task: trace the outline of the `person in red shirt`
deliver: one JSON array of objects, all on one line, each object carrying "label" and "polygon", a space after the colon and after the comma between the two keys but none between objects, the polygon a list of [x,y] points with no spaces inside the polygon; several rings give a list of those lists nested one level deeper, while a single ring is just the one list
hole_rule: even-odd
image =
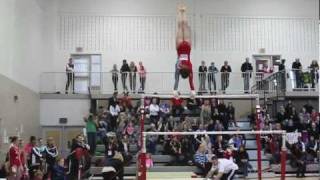
[{"label": "person in red shirt", "polygon": [[176,44],[177,56],[178,56],[176,65],[175,66],[175,77],[174,90],[174,94],[176,94],[178,88],[179,80],[180,74],[184,79],[189,78],[189,83],[192,95],[195,95],[193,79],[193,73],[191,60],[190,56],[191,50],[191,33],[190,26],[188,25],[186,13],[186,6],[182,5],[178,5],[178,17],[177,15],[178,22],[178,29],[176,37]]},{"label": "person in red shirt", "polygon": [[[174,96],[171,100],[172,106],[172,112],[173,116],[178,116],[182,114],[184,110],[183,105],[183,99],[178,96]],[[179,95],[180,95],[179,91],[178,94]]]},{"label": "person in red shirt", "polygon": [[10,176],[6,179],[11,180],[19,180],[21,177],[22,173],[22,169],[21,156],[18,145],[18,137],[14,136],[10,138],[11,142],[8,155],[9,155],[9,160]]}]

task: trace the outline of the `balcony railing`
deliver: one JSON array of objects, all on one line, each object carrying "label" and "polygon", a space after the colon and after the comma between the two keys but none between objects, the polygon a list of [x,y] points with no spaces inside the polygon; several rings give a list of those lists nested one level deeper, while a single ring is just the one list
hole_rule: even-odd
[{"label": "balcony railing", "polygon": [[[279,93],[299,91],[318,91],[318,82],[316,74],[311,74],[309,70],[303,70],[298,72],[293,70],[284,71],[273,73],[240,73],[236,72],[228,73],[220,73],[220,72],[212,74],[208,73],[200,73],[194,72],[193,77],[196,92],[209,93],[214,93],[218,94],[223,93],[232,94],[255,93]],[[131,93],[152,93],[156,92],[162,94],[172,93],[174,88],[175,78],[174,72],[150,72],[145,75],[145,80],[137,73],[123,73],[113,74],[109,72],[76,72],[68,75],[71,82],[67,92],[72,93],[73,91],[73,86],[72,82],[74,82],[74,93],[88,94],[90,89],[91,93],[104,94],[112,94],[115,90],[114,84],[116,83],[118,92],[124,92],[125,90]],[[40,93],[65,93],[68,79],[66,72],[46,72],[41,74]],[[183,94],[190,94],[189,82],[188,79],[183,79],[180,75],[178,91]]]},{"label": "balcony railing", "polygon": [[[74,93],[88,94],[90,88],[91,93],[109,94],[115,92],[114,83],[116,80],[117,84],[117,91],[122,92],[125,90],[123,82],[124,82],[128,92],[133,93],[152,93],[156,92],[162,94],[172,93],[174,88],[175,78],[174,72],[150,72],[146,74],[145,83],[143,89],[143,78],[140,77],[138,73],[134,74],[128,73],[119,73],[115,76],[109,72],[77,72],[69,75],[69,80],[71,80],[68,93],[72,93],[72,82],[74,81]],[[251,88],[250,87],[257,83],[261,77],[261,73],[239,73],[235,72],[229,73],[220,73],[220,72],[212,74],[208,73],[200,73],[194,72],[193,77],[196,92],[211,93],[217,93],[242,94],[246,91],[250,93]],[[41,74],[40,93],[65,93],[68,79],[66,72],[46,72]],[[179,84],[178,91],[183,94],[190,94],[189,82],[188,79],[183,79],[180,75],[179,80]],[[244,89],[244,84],[248,82],[246,89]]]},{"label": "balcony railing", "polygon": [[268,94],[269,97],[281,96],[285,95],[286,92],[301,92],[299,91],[308,92],[319,92],[318,77],[319,72],[317,71],[311,71],[310,69],[298,70],[293,70],[289,69],[289,70],[280,71],[269,75],[260,79],[262,80],[257,82],[256,84],[252,86],[251,90],[253,93],[264,94]]}]

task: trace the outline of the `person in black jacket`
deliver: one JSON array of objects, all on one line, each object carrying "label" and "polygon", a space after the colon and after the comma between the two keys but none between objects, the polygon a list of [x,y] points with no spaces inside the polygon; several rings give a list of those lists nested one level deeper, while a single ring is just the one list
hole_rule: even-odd
[{"label": "person in black jacket", "polygon": [[285,90],[286,86],[286,76],[285,65],[285,61],[287,60],[283,59],[281,61],[281,65],[280,63],[279,68],[280,75],[278,77],[278,81],[281,89],[284,90]]},{"label": "person in black jacket", "polygon": [[315,86],[318,82],[319,78],[318,69],[319,71],[319,66],[317,61],[315,60],[313,60],[309,68],[310,68],[311,78],[312,89],[313,88],[315,88]]},{"label": "person in black jacket", "polygon": [[199,83],[200,81],[199,90],[201,92],[205,92],[206,90],[205,86],[206,78],[207,68],[205,64],[205,61],[202,61],[200,66],[199,67],[198,74],[199,72]]},{"label": "person in black jacket", "polygon": [[251,77],[251,73],[253,69],[253,68],[250,62],[249,63],[249,59],[248,56],[243,64],[242,63],[241,69],[242,75],[244,82],[244,91],[245,93],[249,93],[249,82]]},{"label": "person in black jacket", "polygon": [[251,165],[249,163],[249,156],[246,150],[244,145],[241,145],[237,153],[236,154],[236,164],[239,166],[243,173],[244,178],[246,178],[248,175],[248,169]]},{"label": "person in black jacket", "polygon": [[229,85],[229,73],[232,72],[231,68],[228,64],[228,61],[224,61],[224,65],[222,66],[220,70],[221,74],[221,84],[223,92],[224,94],[226,89]]},{"label": "person in black jacket", "polygon": [[50,178],[52,177],[50,177],[54,171],[54,166],[56,162],[56,159],[58,155],[58,150],[56,146],[55,147],[54,139],[51,137],[50,136],[47,140],[47,146],[45,148],[45,155],[47,166],[47,172],[45,176],[45,177]]},{"label": "person in black jacket", "polygon": [[127,62],[128,61],[124,59],[123,62],[122,66],[120,70],[121,75],[121,79],[123,88],[123,91],[128,91],[126,84],[127,77],[130,72],[130,68]]},{"label": "person in black jacket", "polygon": [[302,75],[302,66],[300,62],[300,59],[298,58],[296,58],[292,65],[292,71],[294,72],[296,81],[296,88],[303,88]]},{"label": "person in black jacket", "polygon": [[213,85],[213,89],[215,93],[216,91],[216,82],[215,75],[218,71],[219,72],[217,68],[215,67],[215,63],[213,62],[211,62],[211,64],[208,68],[208,81],[209,91],[212,92],[211,89],[211,82]]}]

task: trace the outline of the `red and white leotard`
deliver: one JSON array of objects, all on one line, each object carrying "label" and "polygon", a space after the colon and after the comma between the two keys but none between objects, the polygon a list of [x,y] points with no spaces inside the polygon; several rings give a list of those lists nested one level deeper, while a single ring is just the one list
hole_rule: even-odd
[{"label": "red and white leotard", "polygon": [[179,69],[184,68],[188,68],[190,71],[189,77],[189,81],[190,89],[193,90],[194,90],[193,75],[192,65],[190,55],[191,49],[191,45],[190,43],[186,41],[183,41],[178,45],[177,50],[178,60],[178,64],[177,68]]}]

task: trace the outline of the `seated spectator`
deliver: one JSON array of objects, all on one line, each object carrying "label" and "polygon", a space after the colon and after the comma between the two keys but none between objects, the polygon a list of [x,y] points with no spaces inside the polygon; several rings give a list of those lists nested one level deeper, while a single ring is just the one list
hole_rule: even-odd
[{"label": "seated spectator", "polygon": [[105,141],[106,135],[108,131],[107,115],[107,113],[105,110],[102,114],[102,116],[98,119],[97,130],[97,134],[100,140],[101,141]]},{"label": "seated spectator", "polygon": [[238,151],[241,146],[244,145],[245,147],[246,142],[245,137],[243,135],[235,134],[234,135],[233,134],[231,138],[230,138],[228,143],[232,149],[232,150],[237,151]]},{"label": "seated spectator", "polygon": [[123,106],[123,111],[127,112],[131,112],[131,111],[133,107],[131,99],[131,97],[130,97],[128,92],[124,93],[122,98],[121,98],[119,103],[122,108]]},{"label": "seated spectator", "polygon": [[194,156],[194,164],[200,169],[202,174],[205,175],[207,174],[211,167],[211,164],[208,159],[206,154],[205,153],[206,149],[205,144],[200,144],[197,151],[196,150],[196,154]]},{"label": "seated spectator", "polygon": [[102,170],[102,175],[104,180],[115,180],[113,179],[123,180],[124,172],[124,165],[123,161],[124,161],[122,156],[120,152],[115,152],[115,153],[108,162],[105,163],[105,167]]},{"label": "seated spectator", "polygon": [[132,156],[130,152],[130,144],[129,139],[127,135],[124,135],[122,139],[118,143],[118,147],[117,152],[118,150],[121,154],[123,158],[123,161],[124,165],[128,165],[131,161],[132,160]]},{"label": "seated spectator", "polygon": [[316,164],[317,161],[317,152],[319,148],[319,141],[314,138],[314,136],[310,136],[310,139],[306,146],[306,151],[310,154]]},{"label": "seated spectator", "polygon": [[[147,137],[146,145],[147,149],[147,153],[148,152],[152,154],[155,154],[156,152],[156,144],[158,137],[155,135],[151,135]],[[150,129],[146,130],[149,132],[157,132],[156,128],[154,124],[149,125],[151,126]]]},{"label": "seated spectator", "polygon": [[192,113],[198,113],[200,111],[199,107],[200,101],[199,103],[199,99],[192,98],[188,98],[187,101],[187,106],[186,104],[187,109],[191,112],[190,113],[194,114]]},{"label": "seated spectator", "polygon": [[171,100],[172,104],[172,115],[175,117],[180,116],[184,111],[183,103],[183,99],[179,97],[180,93],[179,94],[178,96],[174,96]]},{"label": "seated spectator", "polygon": [[241,145],[239,149],[236,154],[235,158],[236,160],[236,165],[237,163],[242,171],[244,178],[246,179],[248,175],[248,168],[250,167],[252,168],[250,164],[249,163],[249,156],[246,150],[244,145]]},{"label": "seated spectator", "polygon": [[182,152],[182,147],[180,142],[177,136],[173,136],[173,137],[170,142],[170,153],[173,157],[174,155],[174,160],[169,164],[173,165],[179,165],[182,161],[184,158]]},{"label": "seated spectator", "polygon": [[153,161],[150,153],[147,153],[146,156],[146,168],[149,169],[153,167]]},{"label": "seated spectator", "polygon": [[135,128],[132,120],[130,120],[125,127],[123,133],[125,135],[127,135],[130,142],[134,142],[134,138]]},{"label": "seated spectator", "polygon": [[166,102],[163,102],[159,105],[160,109],[160,117],[165,118],[169,117],[170,113],[170,107],[169,103],[165,101]]}]

